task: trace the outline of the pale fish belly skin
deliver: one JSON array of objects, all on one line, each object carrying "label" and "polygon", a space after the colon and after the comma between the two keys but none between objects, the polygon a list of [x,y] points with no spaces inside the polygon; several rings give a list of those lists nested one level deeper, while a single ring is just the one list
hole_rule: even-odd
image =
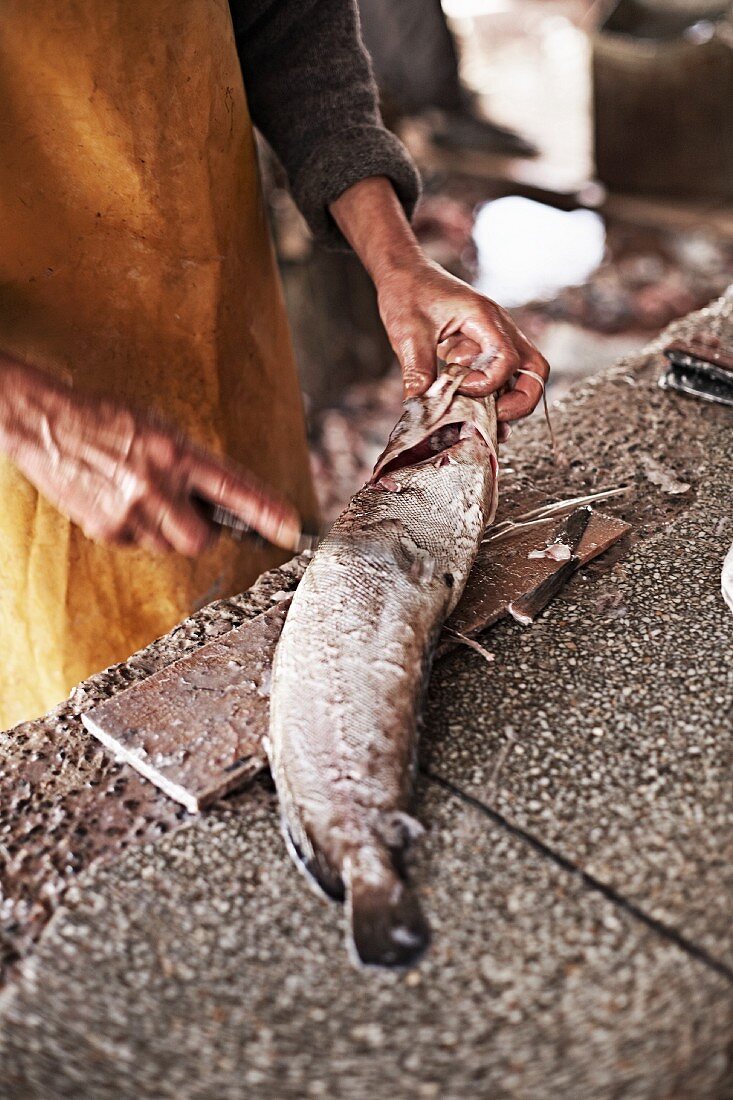
[{"label": "pale fish belly skin", "polygon": [[[432,651],[442,624],[459,600],[491,513],[495,481],[492,455],[477,435],[468,435],[448,450],[450,461],[406,467],[390,474],[391,492],[368,486],[357,494],[318,549],[297,590],[274,659],[268,751],[286,828],[298,855],[332,896],[339,896],[342,887],[353,911],[357,878],[365,891],[374,886],[373,908],[380,883],[393,899],[401,890],[400,856],[417,826],[408,815],[416,755],[420,708]],[[410,932],[398,927],[391,934],[406,941],[405,949],[385,960],[374,946],[356,949],[361,961],[401,965],[410,961]]]}]

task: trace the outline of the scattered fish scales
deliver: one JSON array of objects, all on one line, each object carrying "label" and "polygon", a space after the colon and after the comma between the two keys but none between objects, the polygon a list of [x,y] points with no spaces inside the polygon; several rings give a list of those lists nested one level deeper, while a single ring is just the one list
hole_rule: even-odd
[{"label": "scattered fish scales", "polygon": [[639,460],[646,477],[652,484],[656,485],[669,495],[680,495],[688,492],[692,488],[690,484],[679,479],[674,471],[667,469],[651,455],[647,453],[640,453]]}]

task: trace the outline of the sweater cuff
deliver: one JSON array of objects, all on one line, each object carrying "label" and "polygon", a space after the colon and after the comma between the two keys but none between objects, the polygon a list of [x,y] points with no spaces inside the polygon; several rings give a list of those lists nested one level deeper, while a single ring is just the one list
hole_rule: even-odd
[{"label": "sweater cuff", "polygon": [[318,242],[333,250],[348,250],[349,246],[335,222],[328,208],[344,191],[361,180],[376,176],[384,176],[390,179],[407,216],[411,217],[420,192],[420,179],[416,168],[400,140],[389,131],[377,125],[365,125],[350,128],[330,135],[313,148],[291,180],[293,197]]}]

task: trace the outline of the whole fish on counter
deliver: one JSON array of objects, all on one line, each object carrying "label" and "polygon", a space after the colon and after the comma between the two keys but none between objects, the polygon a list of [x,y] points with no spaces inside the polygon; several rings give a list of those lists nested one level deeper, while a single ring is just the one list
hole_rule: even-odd
[{"label": "whole fish on counter", "polygon": [[356,494],[317,550],[295,594],[273,661],[269,738],[266,746],[280,801],[284,830],[291,853],[312,881],[329,897],[347,903],[347,941],[353,960],[360,964],[406,966],[416,961],[429,942],[429,928],[405,876],[404,854],[421,827],[409,814],[416,759],[418,724],[431,658],[442,624],[459,600],[485,529],[496,509],[496,422],[493,398],[473,399],[457,393],[468,368],[450,365],[423,397],[409,400],[368,485]]}]

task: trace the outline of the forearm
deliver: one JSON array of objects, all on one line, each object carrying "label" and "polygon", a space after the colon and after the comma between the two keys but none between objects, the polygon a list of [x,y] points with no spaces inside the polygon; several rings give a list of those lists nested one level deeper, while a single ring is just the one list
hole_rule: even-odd
[{"label": "forearm", "polygon": [[372,176],[389,177],[402,204],[411,211],[420,190],[416,169],[398,139],[383,127],[377,101],[377,91],[359,33],[356,0],[230,0],[236,41],[242,65],[251,116],[285,166],[296,201],[317,238],[328,246],[343,247],[344,242],[328,212],[329,205],[351,186]]},{"label": "forearm", "polygon": [[345,237],[360,259],[378,289],[394,274],[403,273],[426,261],[392,185],[386,177],[370,177],[353,185],[330,205],[331,214]]}]

